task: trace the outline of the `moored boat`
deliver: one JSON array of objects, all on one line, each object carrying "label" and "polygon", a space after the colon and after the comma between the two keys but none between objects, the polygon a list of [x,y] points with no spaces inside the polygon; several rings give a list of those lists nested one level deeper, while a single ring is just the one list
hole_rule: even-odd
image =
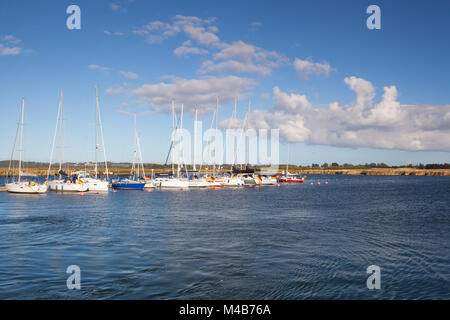
[{"label": "moored boat", "polygon": [[6,183],[5,186],[7,191],[11,193],[36,194],[42,194],[46,192],[47,190],[47,186],[43,184],[39,184],[33,181],[20,181],[22,182],[18,182]]},{"label": "moored boat", "polygon": [[[52,191],[65,192],[84,192],[88,190],[87,186],[81,178],[80,180],[78,175],[69,176],[66,172],[62,170],[62,151],[63,147],[62,140],[63,109],[63,91],[61,90],[60,100],[53,142],[51,152],[48,171],[47,172],[47,180],[48,189]],[[52,162],[53,153],[55,146],[58,130],[59,128],[59,147],[60,151],[59,156],[59,163],[58,178],[53,180],[49,180],[49,178]]]},{"label": "moored boat", "polygon": [[100,128],[101,139],[104,159],[105,171],[108,172],[108,169],[106,157],[106,153],[104,143],[103,129],[102,125],[99,105],[98,100],[98,88],[95,86],[96,109],[95,110],[96,117],[95,115],[95,165],[94,172],[80,172],[81,179],[87,186],[89,191],[107,192],[109,189],[109,182],[106,175],[102,180],[99,176],[98,171],[98,155],[100,144],[99,146],[98,138],[99,134],[98,129]]},{"label": "moored boat", "polygon": [[113,189],[130,190],[143,190],[145,185],[145,182],[137,180],[133,178],[128,178],[120,180],[116,181],[113,181],[112,186]]},{"label": "moored boat", "polygon": [[278,181],[284,183],[303,183],[304,181],[305,180],[301,177],[300,177],[293,175],[287,175],[279,177]]},{"label": "moored boat", "polygon": [[12,161],[14,154],[18,130],[20,125],[20,148],[19,152],[18,175],[17,180],[9,182],[5,184],[6,190],[11,193],[30,194],[44,194],[47,190],[47,186],[34,181],[28,181],[21,179],[24,174],[22,171],[22,164],[23,142],[23,134],[24,112],[24,99],[22,99],[22,105],[20,115],[20,121],[17,128],[16,135],[13,146],[13,149],[8,170],[8,177],[11,167]]},{"label": "moored boat", "polygon": [[84,192],[88,191],[88,186],[81,180],[80,180],[76,177],[61,176],[61,178],[59,179],[48,181],[48,189],[52,191],[61,192]]}]

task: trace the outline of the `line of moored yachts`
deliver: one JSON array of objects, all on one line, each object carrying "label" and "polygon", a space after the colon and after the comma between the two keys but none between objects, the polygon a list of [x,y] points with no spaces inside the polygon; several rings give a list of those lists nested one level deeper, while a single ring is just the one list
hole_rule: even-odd
[{"label": "line of moored yachts", "polygon": [[257,186],[270,185],[279,185],[279,183],[303,183],[305,177],[300,177],[291,174],[279,175],[258,174],[249,170],[236,173],[231,172],[219,175],[206,174],[202,175],[197,172],[191,172],[184,175],[159,174],[132,176],[126,178],[109,180],[107,177],[101,178],[95,172],[79,171],[68,174],[61,170],[57,178],[53,180],[48,180],[43,183],[24,179],[6,184],[6,188],[8,192],[17,193],[29,193],[40,194],[48,191],[65,192],[85,192],[89,191],[98,192],[104,192],[110,189],[135,190],[140,190],[153,188],[176,189],[201,188]]}]

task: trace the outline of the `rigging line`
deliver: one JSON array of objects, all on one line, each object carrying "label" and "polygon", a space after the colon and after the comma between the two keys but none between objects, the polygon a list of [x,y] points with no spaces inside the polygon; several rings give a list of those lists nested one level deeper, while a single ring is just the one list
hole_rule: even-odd
[{"label": "rigging line", "polygon": [[[174,139],[171,139],[171,142],[168,153],[166,158],[165,165],[167,165],[168,160],[171,154],[172,148],[174,143]],[[180,119],[178,119],[178,122],[175,128],[175,130],[177,130],[180,124]]]},{"label": "rigging line", "polygon": [[[140,144],[140,138],[138,133],[137,136],[137,141],[138,155],[140,163],[142,170],[142,175],[145,177],[144,165],[143,164],[142,156]],[[139,168],[139,163],[138,166]]]},{"label": "rigging line", "polygon": [[[211,141],[207,141],[206,147],[208,151],[208,157],[207,161],[209,165],[211,162],[210,151],[211,153]],[[210,129],[212,129],[215,121],[215,115],[216,111],[214,111],[213,116],[211,122]],[[203,166],[203,161],[204,163],[203,154],[202,157],[202,161],[200,165],[200,172]]]},{"label": "rigging line", "polygon": [[17,125],[16,132],[14,140],[13,147],[11,154],[8,170],[7,175],[8,178],[9,176],[12,164],[15,148],[18,135],[20,124],[20,119],[21,115],[19,112],[19,118],[17,122]]},{"label": "rigging line", "polygon": [[233,167],[236,163],[238,150],[239,150],[240,144],[241,141],[244,133],[244,128],[247,118],[248,114],[246,114],[246,118],[245,116],[243,123],[243,128],[242,128],[240,137],[238,141],[236,149],[236,153],[234,154]]},{"label": "rigging line", "polygon": [[[103,131],[101,118],[100,107],[98,107],[98,116],[100,128],[101,137],[102,145],[102,149],[104,157],[105,167],[105,169],[108,177],[108,168],[107,163],[106,150],[105,146],[104,139]],[[98,102],[98,97],[97,100]]]},{"label": "rigging line", "polygon": [[54,149],[56,141],[57,132],[59,120],[60,114],[61,104],[62,102],[60,97],[60,105],[59,103],[57,118],[56,123],[53,140],[52,146],[49,163],[49,167],[47,173],[46,181],[48,181],[52,163]]}]

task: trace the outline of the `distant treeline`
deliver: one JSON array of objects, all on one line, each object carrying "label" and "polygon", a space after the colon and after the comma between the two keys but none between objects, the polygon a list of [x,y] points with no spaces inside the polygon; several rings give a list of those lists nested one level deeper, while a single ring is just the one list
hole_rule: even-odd
[{"label": "distant treeline", "polygon": [[340,164],[334,162],[330,164],[324,162],[322,165],[314,163],[309,166],[296,166],[299,168],[318,168],[337,169],[341,168],[346,169],[357,169],[378,168],[404,168],[427,169],[450,169],[450,163],[438,164],[417,164],[415,165],[411,164],[396,166],[390,166],[384,163],[368,163],[355,165],[346,163]]},{"label": "distant treeline", "polygon": [[[309,166],[289,164],[289,169],[321,169],[319,168],[328,169],[357,169],[380,168],[405,168],[428,169],[450,169],[450,163],[438,164],[417,164],[415,165],[411,164],[396,166],[390,166],[384,163],[368,163],[355,165],[346,163],[340,164],[333,162],[331,163],[326,163],[320,164],[314,163]],[[24,168],[37,169],[47,169],[49,164],[44,162],[27,161],[22,163]],[[65,168],[93,169],[94,163],[81,163],[67,162],[62,165]],[[109,168],[130,168],[131,163],[123,162],[107,162]],[[166,165],[153,163],[145,163],[144,168],[163,169],[171,168],[171,164]],[[8,168],[9,164],[9,160],[0,161],[0,168]],[[17,159],[12,162],[12,168],[17,168],[18,164]],[[230,163],[221,166],[225,168],[231,167]],[[257,169],[267,167],[265,166],[257,166],[255,167],[251,166]],[[279,167],[284,168],[287,164],[280,164]],[[104,167],[104,163],[99,163],[99,167]],[[59,164],[53,164],[54,169]],[[189,164],[187,168],[192,168]],[[208,165],[203,165],[203,167],[208,167]]]}]

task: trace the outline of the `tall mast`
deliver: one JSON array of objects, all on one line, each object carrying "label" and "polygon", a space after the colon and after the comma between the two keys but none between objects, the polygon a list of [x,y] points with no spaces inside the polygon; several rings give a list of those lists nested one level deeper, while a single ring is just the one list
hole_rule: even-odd
[{"label": "tall mast", "polygon": [[139,157],[138,172],[139,170],[139,164],[141,167],[142,171],[142,175],[145,176],[145,172],[143,163],[141,150],[140,143],[140,138],[138,134],[137,135],[137,148]]},{"label": "tall mast", "polygon": [[216,165],[217,145],[217,138],[218,120],[218,116],[219,102],[219,98],[217,95],[216,104],[215,126],[215,130],[214,147],[214,155],[213,170],[213,174],[215,177]]},{"label": "tall mast", "polygon": [[55,128],[52,145],[49,162],[49,165],[46,178],[46,181],[50,180],[49,179],[50,172],[52,163],[54,150],[56,142],[57,135],[58,129],[58,125],[60,117],[62,102],[62,97],[61,95],[60,101],[58,107],[57,119],[56,121]]},{"label": "tall mast", "polygon": [[105,166],[106,173],[108,174],[108,170],[106,152],[104,140],[103,130],[102,125],[100,108],[98,103],[97,88],[96,86],[96,99],[97,103],[98,119],[100,128],[101,140],[103,153]]},{"label": "tall mast", "polygon": [[19,160],[19,166],[18,181],[20,184],[21,178],[21,165],[22,161],[23,143],[23,130],[24,112],[24,99],[22,99],[21,117],[20,134],[20,141]]},{"label": "tall mast", "polygon": [[[134,122],[134,145],[133,156],[132,171],[133,175],[136,175],[135,169],[136,170],[135,166],[135,162],[137,154],[137,145],[136,128],[136,114],[133,114]],[[139,171],[139,168],[138,169]]]},{"label": "tall mast", "polygon": [[183,161],[184,159],[183,151],[182,140],[182,136],[181,132],[183,125],[183,118],[184,106],[185,105],[181,104],[180,125],[180,141],[179,143],[180,147],[179,147],[181,159],[179,159],[177,168],[178,170],[178,176],[180,173],[180,161]]},{"label": "tall mast", "polygon": [[246,125],[246,133],[245,150],[245,154],[246,170],[248,166],[249,156],[249,138],[248,133],[249,127],[250,109],[250,101],[249,99],[248,104],[247,118]]},{"label": "tall mast", "polygon": [[99,146],[98,141],[98,90],[96,86],[95,89],[96,101],[95,120],[95,178],[97,178],[98,174],[98,150]]},{"label": "tall mast", "polygon": [[232,118],[235,119],[237,115],[237,95],[235,98],[234,110],[233,113]]},{"label": "tall mast", "polygon": [[194,139],[193,156],[193,171],[196,171],[196,152],[197,128],[197,122],[198,110],[196,107],[195,111],[194,124]]},{"label": "tall mast", "polygon": [[62,133],[63,117],[63,91],[61,88],[60,107],[60,114],[59,123],[60,135],[59,158],[59,171],[63,170],[62,169],[62,157],[63,139]]},{"label": "tall mast", "polygon": [[172,100],[172,141],[171,148],[172,166],[172,176],[174,173],[174,151],[173,153],[175,134],[175,115],[174,104],[174,100]]}]

